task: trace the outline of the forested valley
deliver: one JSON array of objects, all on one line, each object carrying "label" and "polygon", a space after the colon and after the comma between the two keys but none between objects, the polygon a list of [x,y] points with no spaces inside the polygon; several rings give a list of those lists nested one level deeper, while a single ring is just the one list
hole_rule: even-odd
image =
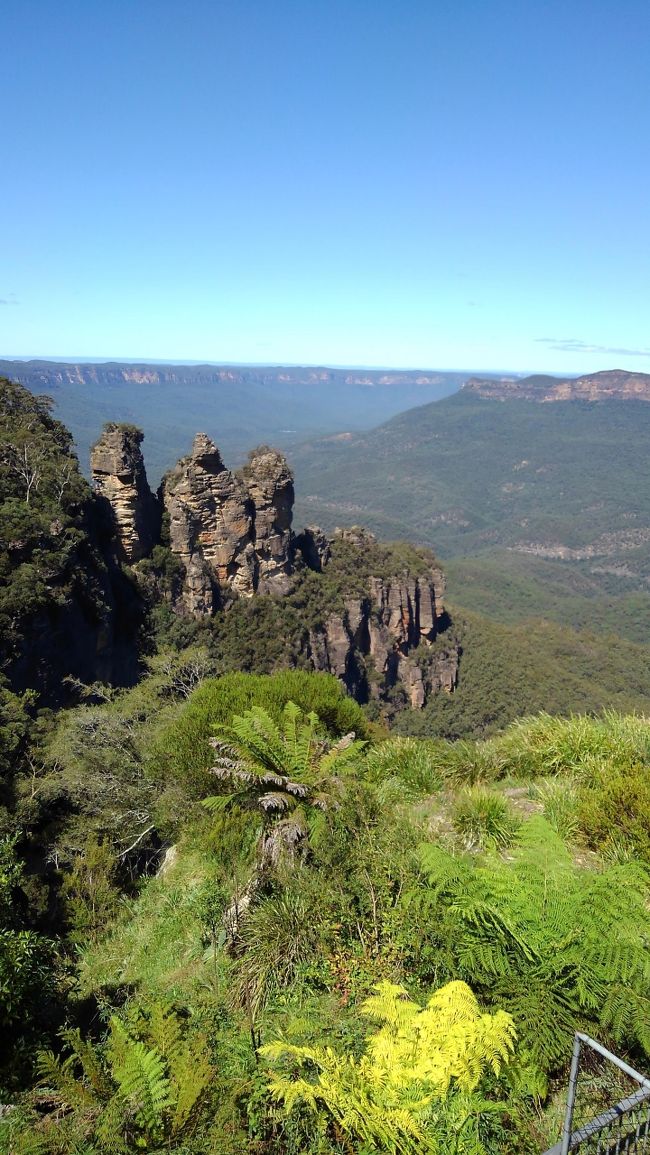
[{"label": "forested valley", "polygon": [[[203,443],[168,480],[159,536],[143,558],[120,558],[111,510],[81,475],[69,432],[53,417],[49,402],[6,380],[0,384],[0,626],[2,639],[0,699],[0,1149],[18,1155],[154,1152],[290,1155],[542,1153],[559,1138],[574,1031],[585,1031],[642,1071],[650,1063],[650,722],[646,715],[650,669],[646,646],[597,631],[574,632],[552,621],[508,622],[443,603],[440,565],[428,549],[381,543],[357,530],[322,543],[316,534],[287,545],[280,568],[276,528],[260,547],[263,472],[278,465],[267,446],[232,475]],[[255,492],[256,554],[247,538],[236,580],[260,583],[252,596],[205,584],[204,558],[192,584],[173,537],[187,480],[208,475],[245,505]],[[597,1074],[584,1089],[594,1115],[623,1089]],[[407,589],[419,614],[396,623],[388,594]],[[181,601],[207,594],[221,598],[210,613],[188,613]],[[124,445],[139,445],[140,431],[113,426]],[[379,662],[389,639],[400,660]]]}]

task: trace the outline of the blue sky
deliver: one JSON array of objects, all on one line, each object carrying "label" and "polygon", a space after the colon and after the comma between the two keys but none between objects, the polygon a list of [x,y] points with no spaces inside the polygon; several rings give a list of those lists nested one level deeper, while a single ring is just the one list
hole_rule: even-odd
[{"label": "blue sky", "polygon": [[650,157],[647,140],[650,105],[650,4],[645,0],[100,0],[2,0],[0,38],[3,47],[0,212],[0,354],[324,363],[580,372],[616,366],[650,371]]}]

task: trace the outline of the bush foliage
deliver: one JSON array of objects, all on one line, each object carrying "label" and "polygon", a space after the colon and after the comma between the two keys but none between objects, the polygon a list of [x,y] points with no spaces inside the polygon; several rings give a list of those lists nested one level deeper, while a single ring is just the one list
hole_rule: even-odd
[{"label": "bush foliage", "polygon": [[[498,1153],[537,1151],[553,1139],[552,1091],[566,1076],[574,1030],[587,1030],[642,1066],[650,1054],[647,942],[650,937],[650,819],[646,796],[650,724],[641,716],[530,716],[485,741],[384,736],[331,677],[300,672],[216,677],[207,650],[152,658],[149,676],[127,692],[91,687],[87,701],[61,715],[40,746],[41,762],[19,780],[12,804],[25,822],[25,846],[46,842],[54,859],[39,915],[13,841],[2,857],[0,977],[12,999],[1,1012],[18,1061],[8,1093],[15,1109],[0,1120],[0,1142],[22,1152],[171,1150],[276,1155],[341,1155],[352,1147],[374,1152],[447,1151]],[[39,1014],[54,949],[43,932],[49,918],[68,979],[49,994],[50,1017]],[[457,1029],[463,1048],[448,1051]]]}]

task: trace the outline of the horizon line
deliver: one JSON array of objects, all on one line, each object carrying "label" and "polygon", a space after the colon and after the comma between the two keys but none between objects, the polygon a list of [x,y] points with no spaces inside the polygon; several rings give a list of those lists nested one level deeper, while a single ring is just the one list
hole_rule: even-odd
[{"label": "horizon line", "polygon": [[[331,369],[353,371],[427,373],[452,373],[462,375],[476,374],[525,376],[539,371],[529,368],[525,369],[501,368],[497,369],[441,367],[435,366],[356,363],[358,364],[318,361],[300,361],[278,360],[256,361],[197,359],[174,359],[103,356],[65,356],[55,355],[43,356],[2,354],[0,362],[12,361],[17,363],[44,362],[55,364],[80,364],[91,365],[122,364],[196,367],[205,365],[220,368],[292,368]],[[575,375],[575,369],[570,374],[555,370],[544,375],[552,376],[561,373],[566,377]]]}]

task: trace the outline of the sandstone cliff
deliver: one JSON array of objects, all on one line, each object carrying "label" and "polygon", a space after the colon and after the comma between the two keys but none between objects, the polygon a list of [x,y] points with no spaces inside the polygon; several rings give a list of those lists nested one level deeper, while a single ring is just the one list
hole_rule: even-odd
[{"label": "sandstone cliff", "polygon": [[[421,708],[432,693],[453,691],[457,682],[459,655],[456,646],[441,649],[433,646],[443,626],[444,575],[439,567],[433,566],[427,574],[415,576],[405,572],[389,578],[370,575],[367,580],[367,594],[346,599],[344,609],[330,614],[321,626],[310,631],[307,652],[315,669],[328,671],[339,677],[357,697],[383,698],[393,687],[401,685],[412,708]],[[351,536],[350,531],[337,531],[338,538],[351,542],[361,551],[376,541],[371,534],[364,533],[363,538]]]},{"label": "sandstone cliff", "polygon": [[108,503],[112,512],[117,557],[122,561],[133,564],[147,555],[159,537],[160,525],[160,507],[148,484],[140,446],[143,439],[143,434],[132,426],[107,424],[91,451],[91,472],[94,491]]},{"label": "sandstone cliff", "polygon": [[257,592],[286,593],[290,585],[292,537],[291,526],[293,513],[294,495],[293,476],[283,455],[275,450],[261,446],[251,454],[244,475],[253,509],[254,521],[254,546],[257,565]]},{"label": "sandstone cliff", "polygon": [[650,374],[629,372],[622,369],[598,372],[574,378],[557,378],[546,375],[538,375],[521,378],[508,377],[487,379],[471,378],[463,387],[464,391],[475,393],[483,397],[498,400],[521,399],[544,402],[580,400],[587,401],[620,400],[635,400],[650,401]]},{"label": "sandstone cliff", "polygon": [[184,567],[182,602],[187,612],[197,615],[210,614],[223,603],[224,595],[230,592],[250,598],[254,593],[286,593],[291,571],[291,522],[293,506],[293,478],[283,454],[264,448],[253,452],[241,476],[226,469],[216,445],[204,434],[197,434],[190,457],[182,460],[164,479],[162,489],[163,502],[170,519],[170,540],[172,552],[178,556]]}]

